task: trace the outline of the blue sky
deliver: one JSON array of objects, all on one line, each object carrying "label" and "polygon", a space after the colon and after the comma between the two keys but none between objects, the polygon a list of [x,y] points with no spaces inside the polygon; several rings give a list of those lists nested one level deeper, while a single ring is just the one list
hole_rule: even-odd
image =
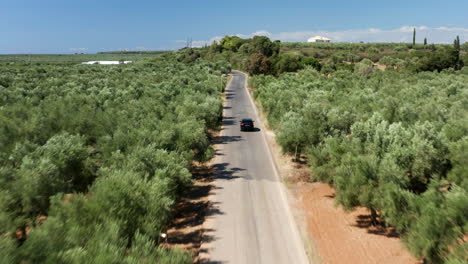
[{"label": "blue sky", "polygon": [[201,45],[225,35],[237,35],[248,37],[258,34],[285,41],[304,41],[309,37],[318,34],[327,36],[336,41],[389,41],[393,42],[410,41],[412,26],[418,26],[418,41],[428,38],[429,42],[450,43],[457,34],[464,41],[468,41],[468,0],[414,0],[372,1],[368,0],[286,1],[248,1],[196,0],[163,1],[83,0],[79,1],[57,0],[0,0],[0,54],[11,53],[50,53],[91,52],[126,49],[133,50],[152,50],[175,49],[185,45],[186,38],[191,37],[196,45]]}]

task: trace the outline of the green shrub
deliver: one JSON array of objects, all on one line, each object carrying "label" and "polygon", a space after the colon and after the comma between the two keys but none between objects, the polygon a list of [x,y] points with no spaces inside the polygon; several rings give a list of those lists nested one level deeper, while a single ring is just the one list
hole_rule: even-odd
[{"label": "green shrub", "polygon": [[374,72],[374,68],[373,63],[371,60],[367,59],[363,59],[361,62],[357,63],[354,67],[354,73],[355,73],[362,76],[367,76],[373,72]]},{"label": "green shrub", "polygon": [[272,64],[270,60],[265,56],[260,53],[255,53],[251,55],[250,55],[246,62],[246,63],[245,67],[248,73],[252,75],[259,74],[267,74],[271,72],[271,64]]},{"label": "green shrub", "polygon": [[276,57],[274,64],[274,71],[276,75],[278,75],[285,72],[295,72],[303,68],[302,59],[300,55],[294,54],[284,53]]}]

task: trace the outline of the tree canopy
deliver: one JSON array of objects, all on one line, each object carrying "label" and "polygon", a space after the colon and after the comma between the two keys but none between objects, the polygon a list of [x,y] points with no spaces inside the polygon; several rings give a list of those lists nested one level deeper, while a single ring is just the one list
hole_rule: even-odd
[{"label": "tree canopy", "polygon": [[193,258],[188,253],[158,247],[161,233],[167,228],[175,201],[191,183],[190,169],[194,160],[202,162],[211,158],[213,154],[208,137],[208,129],[217,128],[222,111],[221,93],[226,80],[220,76],[230,68],[226,63],[208,63],[197,58],[194,51],[188,50],[156,58],[148,59],[132,64],[112,66],[40,63],[33,64],[18,62],[0,64],[0,263],[191,263]]}]

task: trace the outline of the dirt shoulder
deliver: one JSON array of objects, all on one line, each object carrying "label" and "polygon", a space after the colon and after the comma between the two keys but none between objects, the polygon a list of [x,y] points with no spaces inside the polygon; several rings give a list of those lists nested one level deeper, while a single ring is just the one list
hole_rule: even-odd
[{"label": "dirt shoulder", "polygon": [[345,212],[341,206],[335,207],[335,194],[333,188],[326,184],[320,183],[309,183],[310,171],[303,156],[299,162],[293,162],[292,156],[282,154],[280,146],[276,142],[276,134],[268,128],[267,121],[261,110],[261,106],[257,103],[261,118],[266,127],[267,140],[277,164],[280,173],[292,196],[290,200],[296,220],[302,233],[306,246],[306,250],[312,263],[387,263],[410,264],[421,263],[408,252],[400,240],[399,235],[391,229],[376,228],[370,225],[369,212],[364,208],[358,208],[352,212]]},{"label": "dirt shoulder", "polygon": [[174,209],[174,216],[166,232],[167,236],[166,242],[161,244],[163,247],[174,248],[179,248],[192,254],[194,263],[198,262],[201,251],[201,245],[203,237],[207,231],[204,225],[205,219],[207,215],[212,207],[209,197],[213,188],[213,173],[214,169],[213,162],[205,164],[195,164],[192,170],[193,180],[193,184],[185,195],[179,199]]},{"label": "dirt shoulder", "polygon": [[411,264],[420,262],[413,257],[404,247],[400,240],[399,235],[391,229],[386,229],[379,227],[373,227],[370,223],[369,211],[364,208],[359,208],[352,212],[346,212],[340,207],[335,207],[334,204],[335,191],[329,185],[321,183],[306,183],[300,182],[296,184],[295,193],[301,204],[307,219],[307,229],[309,236],[313,238],[319,254],[323,263],[395,263]]}]

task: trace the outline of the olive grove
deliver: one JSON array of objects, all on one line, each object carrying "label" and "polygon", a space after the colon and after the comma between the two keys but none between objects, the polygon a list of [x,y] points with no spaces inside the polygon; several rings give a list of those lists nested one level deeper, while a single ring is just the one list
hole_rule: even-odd
[{"label": "olive grove", "polygon": [[311,180],[324,182],[334,185],[336,192],[336,201],[346,209],[362,206],[368,208],[373,222],[393,226],[401,234],[407,246],[414,255],[432,263],[466,263],[468,256],[467,240],[468,225],[468,76],[465,71],[445,70],[441,72],[426,72],[414,73],[393,70],[381,71],[372,70],[372,64],[367,61],[355,66],[354,72],[337,71],[331,76],[320,74],[315,69],[309,68],[294,74],[284,74],[277,78],[262,75],[251,77],[250,82],[254,96],[266,114],[270,125],[277,133],[277,140],[285,152],[293,153],[298,152],[306,153],[311,170]]},{"label": "olive grove", "polygon": [[175,201],[191,182],[190,169],[194,160],[202,162],[212,158],[213,152],[209,140],[208,129],[217,127],[222,111],[221,94],[226,80],[220,76],[228,68],[225,64],[199,61],[189,64],[177,62],[174,53],[128,65],[105,66],[93,65],[6,63],[0,64],[0,263],[191,263],[191,256],[178,250],[171,250],[158,247],[160,235],[167,227]]}]

